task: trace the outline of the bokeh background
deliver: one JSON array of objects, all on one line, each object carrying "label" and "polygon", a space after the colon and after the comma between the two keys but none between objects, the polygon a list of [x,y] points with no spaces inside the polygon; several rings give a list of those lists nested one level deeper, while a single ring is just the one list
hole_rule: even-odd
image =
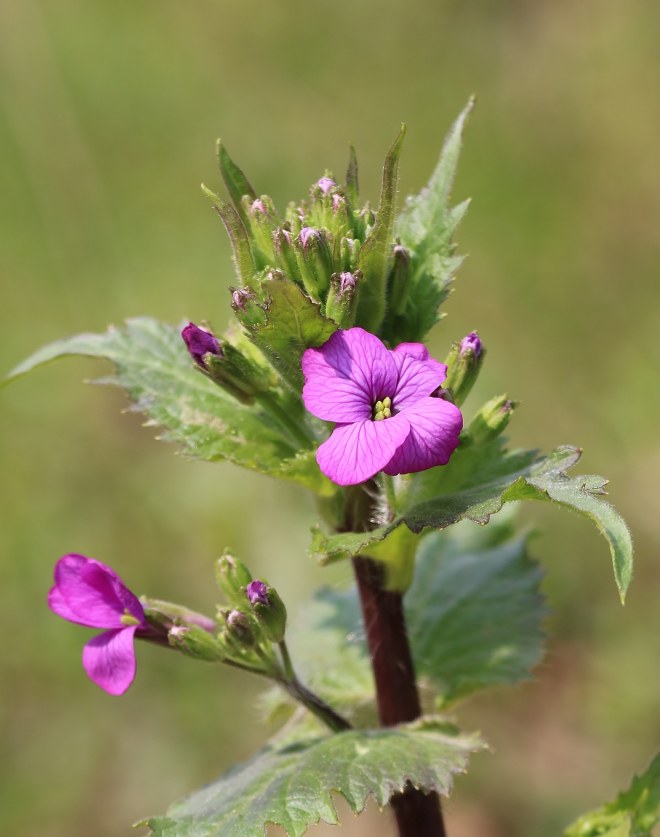
[{"label": "bokeh background", "polygon": [[[504,391],[523,402],[509,433],[517,445],[547,448],[569,442],[585,446],[583,468],[610,476],[612,497],[632,526],[637,548],[636,574],[625,609],[618,602],[606,545],[584,520],[542,506],[524,510],[541,532],[534,549],[546,569],[550,646],[535,682],[475,698],[459,712],[465,726],[482,728],[495,753],[478,756],[446,806],[451,837],[551,837],[579,813],[611,797],[648,763],[660,738],[659,511],[655,486],[660,465],[660,312],[658,289],[660,230],[660,16],[655,0],[527,0],[373,0],[321,2],[244,0],[0,0],[0,270],[2,277],[0,368],[6,371],[44,342],[146,313],[174,322],[186,317],[225,326],[232,270],[224,231],[197,185],[218,186],[213,144],[220,135],[257,188],[281,204],[303,194],[326,167],[343,174],[349,140],[358,147],[363,194],[377,200],[381,161],[402,120],[409,125],[402,163],[401,195],[420,189],[434,165],[445,130],[473,92],[479,100],[468,129],[455,198],[475,198],[458,240],[469,255],[432,344],[441,357],[450,341],[477,327],[490,352],[473,402]],[[85,631],[57,620],[44,606],[55,559],[70,550],[110,562],[135,589],[212,609],[211,562],[227,545],[278,586],[291,604],[322,582],[340,583],[347,570],[322,571],[305,556],[312,504],[304,492],[228,466],[189,462],[144,429],[119,392],[79,383],[105,370],[91,361],[71,360],[40,371],[1,392],[0,739],[0,833],[31,837],[116,837],[142,815],[162,812],[172,799],[209,780],[256,749],[263,729],[254,705],[258,685],[247,678],[140,646],[138,681],[124,698],[109,698],[86,679],[78,662]],[[349,816],[344,833],[387,835],[388,823],[373,812],[358,821]]]}]

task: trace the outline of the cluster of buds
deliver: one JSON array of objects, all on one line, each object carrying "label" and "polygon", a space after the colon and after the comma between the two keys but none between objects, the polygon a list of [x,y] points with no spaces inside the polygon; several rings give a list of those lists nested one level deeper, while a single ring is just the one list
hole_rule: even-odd
[{"label": "cluster of buds", "polygon": [[216,580],[229,605],[219,609],[219,617],[223,627],[218,637],[227,650],[227,656],[257,666],[273,662],[272,646],[280,644],[284,639],[287,615],[285,606],[276,590],[264,581],[253,578],[246,565],[232,555],[224,554],[216,563]]},{"label": "cluster of buds", "polygon": [[[381,232],[391,232],[391,203],[403,130],[390,150],[386,161],[381,202],[376,212],[367,205],[358,205],[358,173],[356,157],[352,148],[345,180],[341,184],[329,170],[311,186],[308,199],[289,205],[283,214],[279,213],[270,197],[257,194],[243,173],[220,143],[218,153],[221,174],[229,196],[228,202],[207,190],[228,231],[234,251],[234,260],[243,287],[232,293],[232,304],[241,322],[249,328],[250,318],[268,306],[268,280],[275,273],[299,285],[308,297],[319,305],[322,314],[344,328],[358,325],[375,332],[385,316],[384,299],[388,292],[388,282],[395,281],[398,290],[400,269],[394,250],[381,259],[373,259],[374,246],[383,247]],[[362,284],[370,284],[368,298],[360,302]],[[373,298],[379,297],[379,288],[384,304],[373,306]],[[396,280],[388,280],[389,274],[396,269]]]}]

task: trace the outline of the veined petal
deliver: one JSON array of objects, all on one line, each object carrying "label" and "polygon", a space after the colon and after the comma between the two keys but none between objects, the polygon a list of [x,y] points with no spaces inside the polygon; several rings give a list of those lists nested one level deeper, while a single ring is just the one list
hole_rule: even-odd
[{"label": "veined petal", "polygon": [[305,381],[302,395],[306,408],[318,418],[339,423],[359,422],[371,417],[373,405],[376,401],[394,393],[397,380],[397,368],[392,355],[377,337],[360,328],[353,328],[348,330],[335,332],[322,347],[309,349],[303,354],[302,365]]},{"label": "veined petal", "polygon": [[429,357],[429,353],[427,348],[423,343],[405,342],[397,345],[393,351],[396,356],[409,356],[420,361],[426,361]]},{"label": "veined petal", "polygon": [[49,603],[54,602],[54,611],[65,618],[90,627],[113,628],[122,628],[121,616],[127,610],[140,621],[144,621],[144,612],[136,597],[128,590],[119,577],[111,568],[99,562],[81,555],[70,554],[62,557],[57,563],[55,569],[55,586],[49,596]]},{"label": "veined petal", "polygon": [[[447,366],[427,356],[425,359],[416,359],[412,354],[408,354],[403,351],[398,352],[398,347],[393,353],[393,357],[397,365],[399,377],[397,386],[393,401],[394,408],[398,411],[408,408],[422,398],[429,396],[442,384],[447,375]],[[405,346],[416,346],[420,344],[401,344]]]},{"label": "veined petal", "polygon": [[427,397],[421,399],[412,406],[396,416],[397,419],[405,416],[410,425],[410,433],[383,470],[390,475],[412,473],[428,469],[435,466],[446,464],[458,444],[459,434],[463,425],[462,415],[458,407],[443,399]]},{"label": "veined petal", "polygon": [[337,426],[328,440],[321,445],[317,452],[317,460],[322,472],[338,485],[353,485],[363,482],[382,470],[405,440],[410,431],[410,426],[403,414],[380,421],[369,420]]},{"label": "veined petal", "polygon": [[61,592],[57,586],[53,586],[50,590],[48,596],[48,606],[55,614],[67,620],[75,623],[84,625],[89,627],[87,621],[81,621],[77,614],[69,608]]},{"label": "veined petal", "polygon": [[126,691],[134,680],[136,668],[136,662],[133,644],[136,625],[115,630],[109,630],[93,638],[85,645],[82,656],[83,666],[89,677],[101,688],[113,695],[121,695]]}]

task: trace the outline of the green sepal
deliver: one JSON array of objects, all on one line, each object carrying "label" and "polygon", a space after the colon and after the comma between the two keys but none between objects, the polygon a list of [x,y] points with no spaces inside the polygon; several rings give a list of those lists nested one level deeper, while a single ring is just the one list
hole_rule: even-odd
[{"label": "green sepal", "polygon": [[246,565],[237,558],[226,551],[215,563],[215,576],[217,585],[226,598],[229,604],[241,607],[246,605],[246,587],[254,579]]},{"label": "green sepal", "polygon": [[451,399],[457,406],[461,406],[464,402],[475,384],[481,369],[486,352],[482,346],[477,354],[472,347],[463,348],[462,341],[456,341],[452,345],[445,361],[447,368],[447,375],[442,387],[449,391]]},{"label": "green sepal", "polygon": [[235,163],[229,155],[220,138],[217,142],[217,158],[222,178],[230,198],[231,202],[244,224],[247,225],[247,219],[242,204],[242,197],[247,196],[253,201],[256,197],[256,193],[244,173]]},{"label": "green sepal", "polygon": [[266,639],[275,644],[279,643],[284,639],[287,620],[287,613],[286,608],[281,598],[275,589],[267,585],[267,590],[268,604],[256,601],[252,606],[252,611]]},{"label": "green sepal", "polygon": [[223,643],[207,631],[195,625],[175,625],[169,630],[168,637],[169,645],[187,656],[206,662],[219,662],[225,660],[227,655]]},{"label": "green sepal", "polygon": [[510,400],[505,394],[489,400],[475,415],[470,422],[467,429],[461,435],[461,444],[469,444],[481,447],[488,444],[501,435],[508,425],[514,410],[518,407],[518,402]]},{"label": "green sepal", "polygon": [[357,265],[364,276],[360,291],[356,324],[373,333],[377,333],[384,319],[386,308],[386,283],[391,252],[391,239],[395,208],[396,190],[400,153],[406,129],[402,124],[399,134],[387,153],[383,170],[380,200],[373,228],[361,247]]}]

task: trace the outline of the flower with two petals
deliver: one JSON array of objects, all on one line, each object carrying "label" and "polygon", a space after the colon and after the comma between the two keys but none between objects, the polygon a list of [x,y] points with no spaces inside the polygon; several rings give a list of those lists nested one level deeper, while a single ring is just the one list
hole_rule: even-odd
[{"label": "flower with two petals", "polygon": [[133,644],[135,636],[154,639],[159,635],[147,620],[141,603],[111,568],[100,562],[77,554],[68,554],[59,559],[55,567],[55,584],[48,594],[48,605],[53,612],[71,622],[93,628],[104,628],[104,632],[94,637],[85,645],[82,656],[83,666],[89,677],[100,687],[110,694],[119,696],[127,690],[135,678],[136,662]]},{"label": "flower with two petals", "polygon": [[360,328],[336,331],[323,346],[306,350],[301,361],[304,377],[303,400],[307,409],[319,419],[336,423],[331,436],[317,450],[317,460],[322,472],[338,485],[360,484],[382,471],[389,475],[413,473],[446,464],[457,446],[463,422],[460,410],[453,404],[435,395],[446,378],[447,366],[431,358],[424,344],[404,342],[391,351],[374,335]]}]

